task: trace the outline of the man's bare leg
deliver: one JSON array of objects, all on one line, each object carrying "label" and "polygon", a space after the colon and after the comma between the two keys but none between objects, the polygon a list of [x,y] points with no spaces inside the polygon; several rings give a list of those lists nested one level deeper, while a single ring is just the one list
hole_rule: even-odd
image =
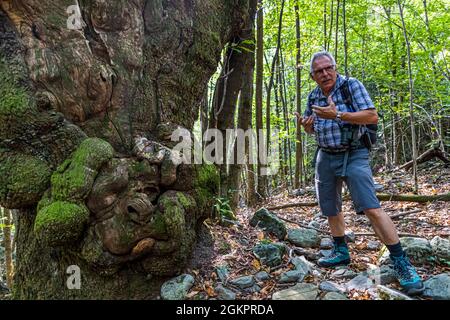
[{"label": "man's bare leg", "polygon": [[333,237],[341,237],[345,235],[345,223],[344,216],[341,211],[338,215],[334,216],[329,216],[328,218],[328,222],[330,227],[331,233]]},{"label": "man's bare leg", "polygon": [[393,245],[399,243],[399,239],[397,231],[390,217],[380,208],[374,209],[368,209],[364,211],[367,217],[368,217],[375,232],[382,242],[386,245]]}]

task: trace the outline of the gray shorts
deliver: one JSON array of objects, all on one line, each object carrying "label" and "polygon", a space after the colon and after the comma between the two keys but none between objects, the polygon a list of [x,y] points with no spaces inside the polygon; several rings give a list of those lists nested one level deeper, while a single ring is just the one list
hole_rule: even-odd
[{"label": "gray shorts", "polygon": [[323,215],[328,216],[335,216],[342,211],[342,199],[341,195],[342,187],[342,182],[345,181],[348,187],[354,207],[355,211],[359,213],[367,209],[380,208],[380,203],[376,195],[371,169],[369,165],[369,152],[366,148],[349,151],[345,177],[341,177],[343,170],[343,165],[345,153],[331,154],[320,150],[317,157],[316,164],[316,178],[315,182],[318,201]]}]

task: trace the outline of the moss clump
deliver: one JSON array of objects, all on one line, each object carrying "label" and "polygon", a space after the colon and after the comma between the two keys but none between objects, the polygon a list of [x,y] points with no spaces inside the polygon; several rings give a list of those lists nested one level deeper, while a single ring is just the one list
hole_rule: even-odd
[{"label": "moss clump", "polygon": [[48,188],[51,174],[51,170],[48,164],[44,161],[32,156],[19,154],[17,155],[5,155],[0,158],[0,202],[5,206],[12,208],[24,207],[36,203],[41,197],[44,192]]},{"label": "moss clump", "polygon": [[90,138],[83,141],[73,155],[62,164],[58,168],[51,177],[52,189],[52,195],[55,200],[83,200],[88,194],[92,186],[98,171],[104,163],[112,158],[114,151],[111,145],[105,141],[97,138]]},{"label": "moss clump", "polygon": [[10,118],[19,117],[25,113],[32,105],[30,96],[26,90],[19,83],[18,77],[8,65],[0,55],[0,122],[3,122]]},{"label": "moss clump", "polygon": [[53,246],[64,245],[76,241],[81,234],[89,218],[89,210],[83,205],[61,201],[57,201],[42,209],[37,214],[34,226],[34,231],[39,239],[46,244]]},{"label": "moss clump", "polygon": [[194,197],[201,210],[205,210],[212,207],[214,201],[214,197],[218,194],[220,182],[220,177],[218,172],[214,165],[210,164],[205,164],[197,167],[197,174],[196,179],[194,184],[195,192]]},{"label": "moss clump", "polygon": [[190,209],[195,208],[196,204],[194,199],[188,195],[185,194],[181,192],[177,192],[177,194],[178,202],[183,206],[185,210],[189,210]]}]

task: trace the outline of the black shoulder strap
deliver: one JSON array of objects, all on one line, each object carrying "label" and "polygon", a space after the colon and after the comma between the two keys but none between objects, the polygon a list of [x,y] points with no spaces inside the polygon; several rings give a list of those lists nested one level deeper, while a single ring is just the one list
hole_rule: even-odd
[{"label": "black shoulder strap", "polygon": [[343,97],[344,103],[351,108],[352,112],[355,112],[355,110],[353,106],[353,102],[349,87],[349,79],[350,78],[346,77],[343,83],[340,88],[342,97]]}]

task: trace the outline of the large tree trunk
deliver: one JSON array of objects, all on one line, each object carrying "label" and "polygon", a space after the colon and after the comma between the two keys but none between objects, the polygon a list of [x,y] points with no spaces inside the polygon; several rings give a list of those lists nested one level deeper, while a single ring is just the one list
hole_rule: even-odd
[{"label": "large tree trunk", "polygon": [[[248,13],[248,1],[190,0],[78,1],[79,7],[70,6],[75,2],[60,0],[23,1],[0,0],[0,176],[0,206],[17,209],[16,219],[17,263],[13,290],[15,298],[31,299],[40,298],[154,298],[159,292],[159,286],[164,278],[181,272],[189,256],[196,237],[196,226],[207,217],[213,195],[217,190],[218,175],[213,166],[194,166],[173,161],[175,154],[171,149],[177,142],[170,141],[172,132],[179,127],[192,131],[208,80],[215,70],[224,45],[238,34]],[[78,267],[82,282],[77,290]],[[80,18],[76,14],[77,7],[81,13]]]}]

